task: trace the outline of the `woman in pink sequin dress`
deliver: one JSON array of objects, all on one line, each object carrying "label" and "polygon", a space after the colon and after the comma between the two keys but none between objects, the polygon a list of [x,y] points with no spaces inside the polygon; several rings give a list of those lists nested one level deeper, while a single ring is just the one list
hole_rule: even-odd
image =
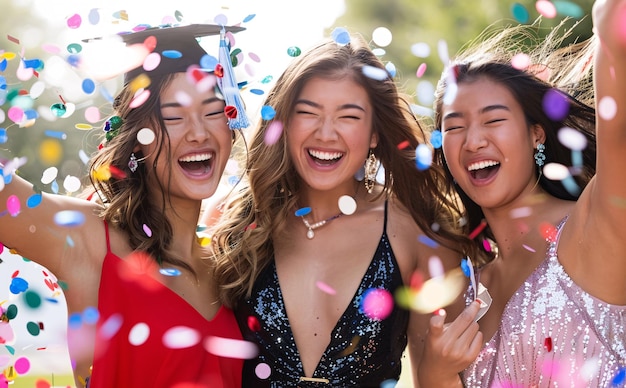
[{"label": "woman in pink sequin dress", "polygon": [[[512,28],[460,56],[443,76],[436,104],[436,122],[443,134],[442,161],[468,210],[468,234],[484,221],[487,225],[476,238],[477,244],[489,237],[498,244],[494,259],[476,271],[476,283],[486,287],[494,300],[484,316],[477,315],[480,303],[471,302],[466,310],[450,324],[443,325],[443,313],[433,316],[419,375],[422,387],[622,387],[626,378],[626,189],[626,95],[623,88],[626,83],[626,0],[608,0],[593,5],[594,37],[589,41],[541,56],[524,57],[526,65],[510,61],[522,46],[498,50],[504,44],[514,43],[513,34],[523,30]],[[540,47],[554,47],[556,31]],[[471,290],[467,290],[468,301],[477,298]]]}]

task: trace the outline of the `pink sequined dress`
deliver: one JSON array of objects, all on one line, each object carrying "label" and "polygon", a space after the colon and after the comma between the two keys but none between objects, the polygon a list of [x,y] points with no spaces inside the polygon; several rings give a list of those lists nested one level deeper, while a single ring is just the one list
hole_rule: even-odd
[{"label": "pink sequined dress", "polygon": [[[505,307],[500,326],[494,335],[485,345],[474,363],[461,373],[465,387],[472,388],[570,387],[623,387],[626,376],[626,306],[610,305],[588,294],[572,281],[557,258],[558,237],[550,245],[545,259],[516,291]],[[559,233],[564,224],[565,220],[558,227]]]}]

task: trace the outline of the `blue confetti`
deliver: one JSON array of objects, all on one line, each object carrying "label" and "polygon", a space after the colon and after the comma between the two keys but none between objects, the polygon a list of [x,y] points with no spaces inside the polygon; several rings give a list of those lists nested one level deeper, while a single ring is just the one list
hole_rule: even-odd
[{"label": "blue confetti", "polygon": [[421,235],[417,238],[419,242],[428,246],[432,248],[436,248],[438,247],[438,243],[432,239],[425,235]]},{"label": "blue confetti", "polygon": [[85,220],[85,215],[81,212],[77,211],[66,210],[58,212],[54,215],[54,221],[57,225],[69,227],[74,227],[79,226],[83,224]]},{"label": "blue confetti", "polygon": [[249,89],[250,93],[257,95],[263,95],[265,92],[261,89]]},{"label": "blue confetti", "polygon": [[346,45],[351,42],[350,41],[350,35],[346,28],[338,27],[332,31],[331,36],[332,38],[337,44],[342,45]]},{"label": "blue confetti", "polygon": [[94,307],[88,307],[83,311],[82,316],[82,321],[87,324],[92,324],[90,325],[96,324],[99,318],[99,311]]},{"label": "blue confetti", "polygon": [[181,275],[181,271],[177,269],[173,268],[162,268],[158,271],[163,275],[168,276],[179,276]]},{"label": "blue confetti", "polygon": [[82,83],[82,87],[83,91],[87,94],[92,94],[95,90],[95,85],[94,81],[88,78],[85,78]]},{"label": "blue confetti", "polygon": [[252,20],[256,15],[257,14],[251,14],[247,16],[243,19],[243,22],[246,23]]},{"label": "blue confetti", "polygon": [[464,258],[461,261],[461,268],[463,273],[466,277],[470,277],[471,272],[469,267],[468,260]]},{"label": "blue confetti", "polygon": [[261,108],[261,115],[264,121],[265,120],[271,120],[274,118],[276,113],[273,107],[266,105]]},{"label": "blue confetti", "polygon": [[432,146],[436,149],[440,148],[442,145],[442,134],[440,130],[434,130],[431,135],[431,137],[430,141]]},{"label": "blue confetti", "polygon": [[73,329],[77,329],[81,327],[82,325],[82,321],[81,314],[79,313],[73,313],[68,316],[68,328]]},{"label": "blue confetti", "polygon": [[11,293],[16,294],[16,295],[27,290],[29,286],[28,282],[24,279],[23,278],[15,277],[16,278],[12,278],[11,283],[9,287]]},{"label": "blue confetti", "polygon": [[297,210],[296,210],[295,214],[298,218],[299,217],[307,215],[311,213],[311,208],[309,207],[304,207]]},{"label": "blue confetti", "polygon": [[182,57],[182,53],[180,51],[176,50],[165,50],[160,54],[164,57],[173,59],[177,59]]},{"label": "blue confetti", "polygon": [[42,200],[42,195],[38,193],[32,195],[27,199],[26,204],[28,208],[33,208],[41,204]]},{"label": "blue confetti", "polygon": [[626,368],[621,368],[616,374],[612,380],[611,384],[614,388],[622,384],[626,381]]}]

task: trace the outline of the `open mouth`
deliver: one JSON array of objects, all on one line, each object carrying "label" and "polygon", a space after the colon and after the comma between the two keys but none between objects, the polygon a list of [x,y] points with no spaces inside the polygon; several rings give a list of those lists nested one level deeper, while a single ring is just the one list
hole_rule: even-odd
[{"label": "open mouth", "polygon": [[316,150],[308,149],[308,153],[311,158],[316,164],[324,166],[328,166],[333,164],[337,162],[345,155],[341,152],[328,152]]},{"label": "open mouth", "polygon": [[473,163],[468,166],[467,169],[473,179],[478,180],[485,180],[491,178],[497,172],[500,167],[500,163],[496,161],[492,160],[485,160],[479,162]]},{"label": "open mouth", "polygon": [[213,153],[202,153],[198,154],[190,155],[180,158],[178,161],[179,165],[188,173],[191,175],[201,175],[206,174],[210,171],[212,166],[212,162],[214,155]]}]

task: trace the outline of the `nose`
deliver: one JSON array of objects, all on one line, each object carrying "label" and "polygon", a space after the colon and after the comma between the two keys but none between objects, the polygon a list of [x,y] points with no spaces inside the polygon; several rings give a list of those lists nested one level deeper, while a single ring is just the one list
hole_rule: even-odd
[{"label": "nose", "polygon": [[208,126],[212,124],[205,122],[202,117],[195,117],[189,120],[188,127],[186,133],[186,137],[188,141],[193,142],[202,142],[210,137],[210,129]]},{"label": "nose", "polygon": [[320,119],[320,121],[315,133],[316,139],[324,141],[329,141],[336,140],[338,136],[337,137],[337,132],[335,128],[335,123],[331,117],[325,117]]},{"label": "nose", "polygon": [[476,125],[472,125],[466,130],[465,135],[465,140],[463,146],[463,148],[469,151],[475,152],[486,146],[488,142],[483,129]]}]

